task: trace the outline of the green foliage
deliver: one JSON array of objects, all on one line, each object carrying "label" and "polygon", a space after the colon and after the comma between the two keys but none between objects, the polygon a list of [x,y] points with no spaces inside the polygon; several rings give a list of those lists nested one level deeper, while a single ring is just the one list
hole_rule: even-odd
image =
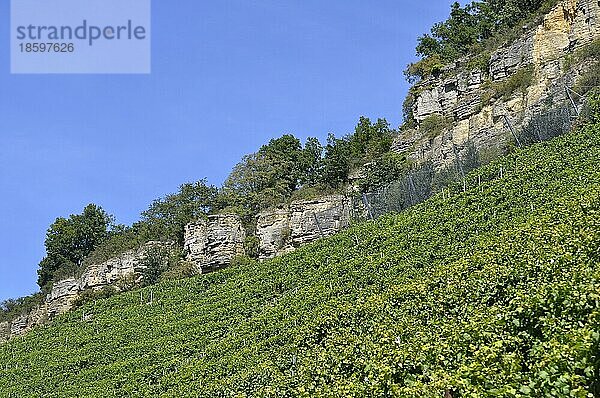
[{"label": "green foliage", "polygon": [[589,124],[594,124],[600,122],[600,87],[590,91],[586,100],[584,103],[583,109],[580,116],[577,121],[576,125],[580,127]]},{"label": "green foliage", "polygon": [[258,212],[306,195],[310,196],[315,190],[331,191],[339,188],[347,183],[349,173],[354,169],[368,162],[379,158],[389,150],[396,133],[385,120],[380,119],[373,123],[367,117],[361,117],[354,132],[341,138],[337,138],[331,133],[324,148],[316,138],[308,138],[304,146],[292,135],[287,134],[271,141],[257,152],[246,156],[232,171],[219,195],[219,209],[225,209],[239,213],[248,226]]},{"label": "green foliage", "polygon": [[434,114],[429,116],[422,121],[419,125],[419,131],[426,137],[431,140],[440,135],[446,130],[452,126],[452,120],[448,118],[441,115]]},{"label": "green foliage", "polygon": [[154,285],[160,280],[162,275],[169,270],[175,268],[179,263],[182,257],[181,253],[175,253],[169,248],[162,246],[151,246],[146,252],[144,258],[140,261],[139,265],[142,269],[141,274],[142,278],[142,282],[144,286]]},{"label": "green foliage", "polygon": [[257,259],[259,255],[259,246],[260,242],[258,237],[254,235],[249,235],[245,237],[244,246],[244,250],[247,256],[254,259]]},{"label": "green foliage", "polygon": [[498,32],[518,24],[525,19],[541,10],[545,11],[542,6],[552,3],[556,1],[532,0],[525,1],[519,0],[484,0],[471,2],[462,7],[457,1],[451,6],[450,17],[445,21],[434,25],[430,35],[425,35],[420,38],[416,50],[418,55],[428,57],[436,55],[445,60],[454,60],[468,53]]},{"label": "green foliage", "polygon": [[372,192],[385,186],[391,182],[399,179],[408,169],[408,162],[405,155],[401,155],[393,152],[388,152],[372,162],[365,165],[364,170],[364,177],[361,178],[359,182],[359,187],[362,192]]},{"label": "green foliage", "polygon": [[595,39],[593,42],[578,49],[571,55],[566,58],[565,67],[566,70],[570,69],[573,65],[581,63],[585,61],[596,61],[600,60],[600,39]]},{"label": "green foliage", "polygon": [[196,265],[188,261],[179,260],[160,275],[160,281],[162,282],[182,279],[189,278],[198,274],[198,269]]},{"label": "green foliage", "polygon": [[125,252],[139,247],[151,239],[146,224],[139,222],[130,227],[122,225],[113,226],[109,232],[107,238],[98,244],[92,252],[84,259],[83,263],[84,267],[93,264],[100,264]]},{"label": "green foliage", "polygon": [[19,316],[29,313],[33,309],[43,303],[45,299],[45,295],[41,293],[36,293],[34,294],[16,299],[8,299],[0,303],[0,322],[10,321]]},{"label": "green foliage", "polygon": [[304,186],[294,192],[290,197],[289,202],[301,200],[313,200],[324,196],[331,195],[339,193],[339,190],[335,189],[330,186],[326,185],[322,183],[316,183],[318,184]]},{"label": "green foliage", "polygon": [[314,183],[319,180],[322,166],[322,156],[323,148],[317,139],[309,137],[303,149],[300,141],[290,134],[271,140],[268,144],[261,147],[258,152],[244,157],[243,161],[236,165],[224,185],[223,196],[225,203],[229,206],[234,206],[241,210],[246,218],[251,217],[262,210],[284,202],[302,185]]},{"label": "green foliage", "polygon": [[72,215],[67,219],[59,217],[48,229],[45,242],[46,256],[39,264],[38,275],[38,285],[43,288],[47,288],[48,284],[57,278],[75,272],[82,266],[84,258],[89,254],[102,242],[109,236],[108,229],[112,219],[101,207],[91,204],[84,208],[82,214]]},{"label": "green foliage", "polygon": [[425,57],[437,56],[445,60],[453,60],[465,54],[468,49],[478,42],[483,28],[480,24],[479,15],[479,10],[472,3],[462,8],[458,2],[454,2],[451,7],[450,17],[444,22],[435,24],[431,30],[431,35],[425,35],[419,38],[416,50],[418,55]]},{"label": "green foliage", "polygon": [[301,171],[299,177],[299,184],[301,187],[308,186],[313,186],[318,184],[322,174],[324,149],[322,145],[318,139],[310,136],[305,143],[304,148],[300,156]]},{"label": "green foliage", "polygon": [[429,77],[436,77],[440,75],[445,65],[441,57],[437,53],[413,63],[409,64],[407,68],[404,72],[405,77],[410,84],[413,84],[421,80],[427,79]]},{"label": "green foliage", "polygon": [[331,134],[328,138],[328,142],[325,148],[325,153],[322,180],[323,184],[333,188],[338,188],[347,182],[350,171],[381,157],[388,152],[397,133],[389,124],[385,119],[379,119],[373,124],[369,118],[361,117],[357,126],[353,134],[338,139]]},{"label": "green foliage", "polygon": [[509,33],[527,21],[549,11],[552,6],[556,4],[557,0],[484,0],[474,1],[462,6],[457,2],[452,4],[449,18],[445,21],[435,24],[432,28],[430,33],[420,37],[416,49],[417,54],[422,60],[414,64],[409,65],[405,74],[411,83],[437,73],[446,65],[467,55],[471,55],[470,67],[485,70],[489,59],[489,51],[512,37]]},{"label": "green foliage", "polygon": [[352,157],[351,149],[348,138],[336,138],[333,134],[329,134],[325,148],[325,154],[323,162],[324,168],[323,166],[322,182],[328,186],[335,188],[341,187],[347,180],[351,169]]},{"label": "green foliage", "polygon": [[353,159],[358,159],[357,164],[363,163],[365,161],[369,161],[378,157],[389,151],[396,133],[385,119],[379,119],[373,124],[369,118],[361,117],[357,126],[353,134],[347,138],[350,146]]},{"label": "green foliage", "polygon": [[72,305],[76,308],[81,307],[86,304],[99,300],[108,298],[118,293],[117,289],[113,286],[106,286],[99,290],[88,289],[82,292],[81,291]]},{"label": "green foliage", "polygon": [[584,73],[577,81],[575,85],[574,89],[577,93],[581,95],[585,95],[593,89],[600,86],[600,60],[595,62],[594,62],[592,66],[587,70]]},{"label": "green foliage", "polygon": [[485,51],[469,59],[467,66],[468,70],[477,70],[481,71],[485,73],[488,71],[491,59],[491,54],[489,51]]},{"label": "green foliage", "polygon": [[417,125],[414,118],[414,107],[416,102],[417,94],[415,87],[417,86],[412,86],[403,102],[403,122],[401,130],[405,130],[413,128]]},{"label": "green foliage", "polygon": [[[600,124],[510,154],[468,175],[467,192],[457,185],[404,212],[359,225],[282,257],[261,263],[241,258],[235,267],[196,278],[168,282],[90,303],[81,309],[58,317],[52,324],[0,346],[0,396],[89,397],[157,396],[234,397],[441,397],[447,389],[459,397],[591,397],[600,395],[600,270],[600,172],[596,161],[600,158]],[[94,315],[90,321],[82,321],[83,312]]]},{"label": "green foliage", "polygon": [[133,228],[142,235],[141,240],[145,241],[152,240],[175,241],[183,244],[184,229],[185,225],[204,216],[218,207],[218,188],[208,184],[205,179],[197,182],[183,184],[177,193],[168,195],[163,198],[155,200],[147,210],[142,213],[142,222]]},{"label": "green foliage", "polygon": [[527,89],[535,82],[535,73],[533,65],[520,69],[516,72],[506,79],[498,82],[487,82],[485,88],[484,86],[485,91],[482,98],[482,106],[486,106],[489,105],[492,99],[497,99],[501,98],[505,100],[509,99],[514,94],[518,92],[525,93]]}]

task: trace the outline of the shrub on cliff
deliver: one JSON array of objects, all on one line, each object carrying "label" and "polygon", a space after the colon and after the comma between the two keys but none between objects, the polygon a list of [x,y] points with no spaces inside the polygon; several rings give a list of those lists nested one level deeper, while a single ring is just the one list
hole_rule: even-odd
[{"label": "shrub on cliff", "polygon": [[36,307],[44,302],[45,298],[45,295],[41,293],[36,293],[29,296],[21,297],[17,299],[10,299],[0,302],[0,322],[10,321],[19,316],[28,313]]},{"label": "shrub on cliff", "polygon": [[317,139],[309,138],[303,148],[299,139],[290,134],[286,134],[279,138],[271,140],[268,144],[264,145],[255,153],[246,155],[241,162],[236,165],[224,184],[221,195],[225,207],[232,206],[240,209],[249,217],[264,209],[284,202],[303,184],[315,183],[319,178],[323,150]]}]

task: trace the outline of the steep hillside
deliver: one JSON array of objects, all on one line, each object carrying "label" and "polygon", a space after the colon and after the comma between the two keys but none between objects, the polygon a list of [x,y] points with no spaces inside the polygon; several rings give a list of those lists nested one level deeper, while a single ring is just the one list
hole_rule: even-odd
[{"label": "steep hillside", "polygon": [[400,214],[355,226],[340,234],[304,247],[294,253],[260,263],[249,261],[217,273],[181,281],[164,283],[96,302],[57,318],[52,324],[0,345],[0,397],[88,397],[165,396],[221,397],[270,396],[406,397],[561,396],[600,396],[600,212],[600,128],[598,124],[550,141],[520,150],[471,174],[464,193],[462,184]]},{"label": "steep hillside", "polygon": [[569,131],[593,87],[600,85],[600,5],[597,0],[488,0],[452,5],[448,20],[432,26],[431,34],[420,37],[416,50],[421,59],[407,68],[406,75],[414,84],[404,105],[405,122],[396,130],[386,120],[361,117],[354,131],[340,137],[329,136],[326,143],[310,137],[303,142],[289,133],[273,139],[239,161],[220,188],[204,179],[180,185],[179,191],[154,200],[132,225],[115,225],[116,219],[98,205],[89,204],[82,213],[59,217],[46,230],[45,255],[37,265],[39,293],[0,302],[0,341],[22,335],[87,299],[152,284],[157,280],[206,273],[226,267],[239,255],[266,260],[346,228],[350,223],[412,206],[439,192],[452,180],[462,181],[465,173],[510,151],[512,147],[542,141]]}]

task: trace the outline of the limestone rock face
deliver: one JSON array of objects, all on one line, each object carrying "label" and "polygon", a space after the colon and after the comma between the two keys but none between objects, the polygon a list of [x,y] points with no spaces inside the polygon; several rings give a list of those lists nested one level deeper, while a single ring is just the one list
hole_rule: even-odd
[{"label": "limestone rock face", "polygon": [[47,295],[46,300],[48,307],[48,314],[50,318],[52,318],[67,311],[72,308],[72,305],[81,290],[79,280],[71,278],[54,283],[51,292]]},{"label": "limestone rock face", "polygon": [[342,229],[348,227],[350,220],[350,203],[346,198],[340,195],[330,196],[314,200],[293,202],[290,207],[290,217],[291,243],[295,248],[323,237],[329,236],[338,232]]},{"label": "limestone rock face", "polygon": [[435,89],[424,90],[417,98],[415,118],[419,121],[423,120],[428,116],[435,114],[442,114],[442,107],[443,103],[440,97],[440,90],[437,88],[433,88]]},{"label": "limestone rock face", "polygon": [[79,290],[89,289],[98,290],[109,285],[113,285],[121,279],[128,276],[132,276],[139,281],[140,275],[144,267],[142,262],[151,250],[158,249],[170,250],[174,244],[171,242],[162,242],[152,241],[145,244],[139,248],[127,251],[116,257],[108,260],[100,264],[94,264],[87,267],[82,275],[79,279]]},{"label": "limestone rock face", "polygon": [[230,214],[221,214],[217,215],[210,215],[204,220],[200,220],[194,223],[189,224],[185,227],[184,248],[188,260],[196,264],[201,273],[204,273],[228,266],[234,258],[245,254],[244,246],[246,235],[241,220],[238,215]]},{"label": "limestone rock face", "polygon": [[[468,68],[468,60],[460,60],[454,68],[447,68],[440,78],[431,78],[417,84],[416,89],[417,95],[414,99],[413,114],[418,127],[404,132],[399,136],[393,146],[394,151],[407,154],[410,159],[419,162],[431,160],[436,168],[441,168],[455,160],[457,152],[461,156],[467,140],[471,140],[478,149],[493,149],[505,146],[512,137],[504,116],[508,117],[510,123],[517,132],[536,114],[542,110],[563,105],[569,102],[565,87],[572,87],[577,79],[590,65],[577,65],[566,68],[566,57],[577,49],[589,44],[600,36],[600,3],[596,0],[563,0],[545,15],[539,26],[524,28],[523,33],[518,39],[503,46],[491,54],[486,81],[481,70]],[[524,90],[519,89],[499,98],[489,98],[490,86],[503,84],[523,70],[530,71],[532,84]],[[432,137],[421,129],[421,122],[433,114],[440,115],[452,121],[452,126],[436,137]]]},{"label": "limestone rock face", "polygon": [[17,317],[11,322],[10,335],[12,337],[24,334],[28,329],[28,314],[24,314]]},{"label": "limestone rock face", "polygon": [[520,68],[534,61],[532,55],[534,45],[533,41],[534,39],[530,34],[526,34],[524,37],[494,52],[491,56],[489,68],[489,72],[492,80],[498,80],[504,78],[513,74]]},{"label": "limestone rock face", "polygon": [[271,258],[290,250],[289,244],[290,232],[290,213],[289,208],[261,212],[257,219],[256,235],[259,241],[259,259]]},{"label": "limestone rock face", "polygon": [[263,212],[258,215],[256,234],[259,239],[259,259],[271,258],[289,252],[303,245],[324,237],[334,234],[347,227],[350,221],[351,204],[347,198],[341,195],[333,195],[313,200],[295,201],[289,207]]},{"label": "limestone rock face", "polygon": [[13,320],[10,324],[10,329],[9,338],[22,335],[28,332],[35,327],[44,324],[48,319],[47,313],[47,309],[46,305],[41,305],[41,306],[34,308],[30,313],[19,316]]},{"label": "limestone rock face", "polygon": [[0,341],[27,333],[36,326],[42,325],[53,318],[70,310],[81,292],[87,289],[97,290],[110,285],[114,285],[120,278],[130,275],[139,278],[143,267],[139,264],[153,248],[172,249],[173,242],[149,242],[138,249],[128,251],[114,258],[102,263],[88,266],[80,278],[69,278],[54,283],[50,292],[45,298],[45,302],[28,313],[15,318],[9,323],[0,323]]}]

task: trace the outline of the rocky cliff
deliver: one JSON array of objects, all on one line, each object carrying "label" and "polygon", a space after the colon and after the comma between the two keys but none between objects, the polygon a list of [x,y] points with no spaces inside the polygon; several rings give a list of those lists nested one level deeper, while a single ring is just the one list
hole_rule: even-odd
[{"label": "rocky cliff", "polygon": [[[350,219],[350,201],[342,195],[334,195],[312,200],[295,201],[284,207],[263,212],[258,215],[254,234],[258,240],[259,259],[269,258],[289,252],[298,247],[318,239],[335,233],[348,226]],[[241,219],[236,215],[230,214],[210,215],[205,219],[187,225],[185,229],[185,238],[184,249],[187,260],[195,264],[201,273],[209,272],[229,265],[235,257],[247,254],[245,248],[246,234]]]},{"label": "rocky cliff", "polygon": [[414,128],[406,129],[393,145],[397,152],[407,153],[410,158],[417,161],[431,160],[439,168],[454,160],[470,139],[477,148],[488,148],[503,147],[512,139],[509,124],[516,131],[520,130],[533,116],[543,110],[570,104],[566,87],[572,88],[578,79],[589,67],[589,63],[569,65],[569,56],[598,38],[600,31],[600,3],[596,0],[566,0],[561,2],[545,15],[541,24],[532,28],[525,27],[522,35],[515,40],[502,46],[490,54],[485,66],[471,66],[478,63],[471,59],[466,59],[449,66],[438,76],[419,82],[411,91],[409,99],[415,124]]},{"label": "rocky cliff", "polygon": [[[173,243],[161,242],[149,242],[138,249],[127,251],[102,263],[89,265],[79,278],[68,278],[54,283],[43,304],[33,310],[14,319],[10,322],[0,323],[0,342],[26,333],[34,327],[45,323],[57,316],[70,310],[84,291],[99,290],[110,285],[119,291],[119,281],[130,278],[137,282],[141,280],[145,266],[143,261],[154,248],[173,249]],[[339,195],[312,200],[293,202],[284,208],[262,213],[258,216],[256,232],[259,242],[261,260],[291,251],[300,246],[335,233],[348,226],[350,221],[350,202],[346,197]],[[246,233],[240,217],[234,214],[218,214],[189,224],[185,227],[184,240],[184,251],[187,259],[197,267],[199,273],[207,273],[230,265],[234,258],[245,255]]]},{"label": "rocky cliff", "polygon": [[143,262],[150,250],[157,248],[171,249],[174,244],[165,242],[149,242],[138,249],[128,251],[116,257],[99,264],[88,265],[80,278],[68,278],[54,283],[50,292],[46,295],[45,302],[28,313],[17,317],[10,322],[0,323],[0,341],[24,334],[36,326],[44,324],[55,317],[70,310],[81,293],[86,290],[98,290],[108,286],[119,288],[118,281],[128,277],[139,280],[144,267]]},{"label": "rocky cliff", "polygon": [[205,219],[189,224],[185,228],[184,249],[187,259],[196,265],[200,273],[206,273],[229,265],[234,258],[245,254],[244,248],[244,244],[246,236],[240,217],[233,214],[210,215]]},{"label": "rocky cliff", "polygon": [[259,259],[269,258],[292,251],[299,247],[322,237],[329,236],[348,226],[350,221],[350,201],[342,195],[334,195],[312,200],[291,202],[290,206],[260,213],[257,218],[256,236],[259,240]]}]

